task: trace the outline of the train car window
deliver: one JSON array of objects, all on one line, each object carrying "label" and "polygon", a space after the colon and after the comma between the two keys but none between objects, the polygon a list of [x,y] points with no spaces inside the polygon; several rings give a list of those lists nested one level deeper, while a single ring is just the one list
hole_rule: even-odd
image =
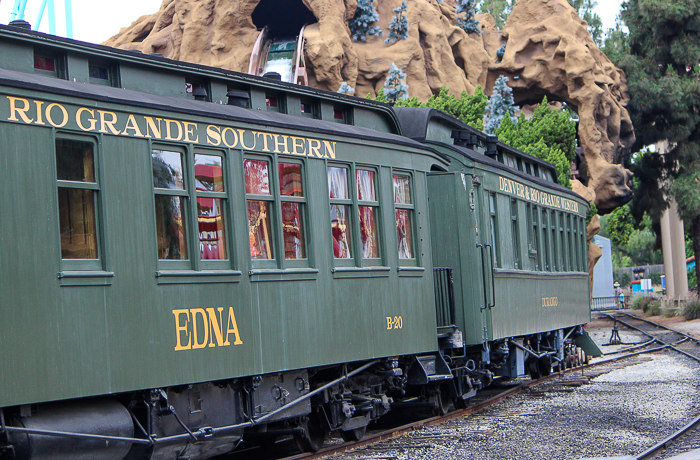
[{"label": "train car window", "polygon": [[286,107],[284,98],[281,94],[274,92],[266,92],[266,110],[276,112],[282,113],[286,113]]},{"label": "train car window", "polygon": [[348,182],[348,168],[336,166],[328,166],[327,172],[329,192],[331,228],[332,233],[334,258],[339,259],[352,259],[353,257],[351,242],[351,230],[350,211],[352,204]]},{"label": "train car window", "polygon": [[496,209],[496,195],[492,193],[489,196],[490,227],[491,233],[491,243],[494,256],[494,265],[499,268],[499,255],[497,242],[498,228],[498,222]]},{"label": "train car window", "polygon": [[222,156],[216,155],[194,154],[194,168],[197,208],[197,214],[199,237],[200,260],[228,260],[225,207],[226,197],[226,192],[224,184],[224,160]]},{"label": "train car window", "polygon": [[544,271],[550,271],[551,266],[550,263],[549,254],[550,242],[551,244],[548,228],[548,224],[549,222],[547,209],[543,208],[541,213],[542,221],[542,259],[541,257],[542,269]]},{"label": "train car window", "polygon": [[584,272],[588,271],[588,253],[587,236],[585,220],[584,218],[579,218],[580,224],[580,234],[581,248],[580,246],[581,254],[581,271]]},{"label": "train car window", "polygon": [[318,106],[315,102],[310,99],[302,98],[300,105],[300,115],[309,118],[319,118],[319,113],[320,111]]},{"label": "train car window", "polygon": [[[99,263],[100,253],[98,235],[97,196],[99,189],[95,168],[95,145],[93,141],[57,138],[55,144],[56,150],[57,179],[59,214],[61,257],[65,260],[91,260]],[[87,268],[101,268],[99,267],[83,267]]]},{"label": "train car window", "polygon": [[307,259],[304,230],[305,203],[302,170],[302,165],[295,163],[284,163],[280,162],[278,166],[281,206],[284,255],[285,259]]},{"label": "train car window", "polygon": [[376,187],[375,174],[375,170],[360,169],[356,169],[356,180],[358,204],[358,208],[360,231],[362,259],[380,259],[378,219],[378,204],[379,206]]},{"label": "train car window", "polygon": [[415,259],[413,229],[413,202],[411,194],[411,176],[406,174],[399,174],[395,173],[393,176],[395,209],[399,259]]},{"label": "train car window", "polygon": [[579,267],[579,250],[578,227],[578,218],[575,216],[570,216],[571,219],[570,224],[571,228],[572,248],[572,256],[573,261],[572,263],[574,271],[578,271]]},{"label": "train car window", "polygon": [[569,271],[573,271],[575,266],[575,255],[574,242],[572,232],[571,214],[566,214],[566,228],[568,248],[569,249],[568,253],[569,255],[567,265]]},{"label": "train car window", "polygon": [[46,50],[34,50],[34,73],[52,77],[65,79],[65,56],[63,55],[56,54]]},{"label": "train car window", "polygon": [[535,251],[534,258],[535,270],[540,270],[540,266],[541,267],[545,266],[540,261],[541,254],[539,240],[539,227],[538,223],[539,211],[537,205],[532,205],[532,217],[531,221],[532,229],[532,238],[534,253]]},{"label": "train car window", "polygon": [[271,223],[273,199],[270,188],[269,162],[267,160],[245,159],[244,164],[245,185],[246,191],[251,259],[274,259],[273,248],[272,227]]},{"label": "train car window", "polygon": [[352,113],[350,107],[339,106],[335,105],[333,109],[333,121],[339,123],[349,124],[353,124]]},{"label": "train car window", "polygon": [[567,257],[567,245],[565,229],[564,216],[562,212],[558,212],[558,219],[560,243],[560,249],[559,253],[560,257],[560,271],[566,271]]},{"label": "train car window", "polygon": [[[529,260],[529,270],[536,270],[536,261],[537,253],[534,247],[533,225],[532,212],[532,206],[530,203],[526,203],[526,221],[527,243],[527,252]],[[522,268],[526,268],[524,263]]]},{"label": "train car window", "polygon": [[107,63],[90,61],[88,66],[89,76],[89,82],[92,84],[96,84],[108,86],[119,87],[118,68],[116,65],[111,65]]},{"label": "train car window", "polygon": [[551,243],[552,252],[551,259],[551,271],[557,271],[559,253],[557,249],[558,246],[557,241],[557,228],[556,213],[553,211],[551,211],[550,216]]},{"label": "train car window", "polygon": [[522,268],[521,264],[520,243],[520,236],[518,218],[518,203],[516,199],[511,199],[511,221],[513,244],[513,253],[514,267],[517,269]]},{"label": "train car window", "polygon": [[154,149],[152,153],[152,163],[155,204],[158,256],[159,260],[188,260],[187,227],[186,221],[187,195],[182,152]]}]

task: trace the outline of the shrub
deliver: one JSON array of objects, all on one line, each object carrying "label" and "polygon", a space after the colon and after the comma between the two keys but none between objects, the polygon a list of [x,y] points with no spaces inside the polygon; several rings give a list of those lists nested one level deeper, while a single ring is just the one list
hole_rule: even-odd
[{"label": "shrub", "polygon": [[638,310],[642,309],[642,305],[641,305],[644,299],[643,295],[638,294],[633,297],[630,303],[632,309],[637,310]]},{"label": "shrub", "polygon": [[698,319],[700,318],[700,298],[695,296],[686,301],[686,302],[682,309],[682,313],[687,321]]},{"label": "shrub", "polygon": [[651,316],[659,316],[661,309],[661,302],[658,298],[649,297],[649,302],[647,302],[644,308],[644,312]]}]

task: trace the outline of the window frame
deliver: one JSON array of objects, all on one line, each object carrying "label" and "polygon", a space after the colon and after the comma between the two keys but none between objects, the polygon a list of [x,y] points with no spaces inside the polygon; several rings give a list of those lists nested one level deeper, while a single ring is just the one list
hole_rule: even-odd
[{"label": "window frame", "polygon": [[[107,267],[105,227],[103,223],[105,216],[101,186],[102,159],[100,138],[95,136],[81,135],[58,131],[53,135],[53,155],[55,184],[57,233],[59,240],[57,245],[61,271],[105,271]],[[96,245],[98,253],[96,259],[64,259],[62,252],[60,218],[60,198],[58,193],[61,188],[69,189],[90,190],[95,192],[93,196],[94,201]],[[57,145],[58,139],[80,142],[89,142],[93,144],[93,163],[95,182],[89,182],[58,180]]]},{"label": "window frame", "polygon": [[[280,261],[280,242],[277,236],[277,229],[281,224],[277,217],[279,204],[279,200],[275,199],[275,195],[278,191],[277,169],[273,157],[253,153],[249,154],[247,153],[242,156],[241,169],[243,176],[243,193],[245,198],[246,230],[250,231],[250,226],[248,215],[248,201],[267,201],[270,214],[270,227],[272,247],[270,252],[273,258],[267,259],[253,259],[250,249],[250,245],[248,242],[248,255],[252,269],[275,269],[279,267]],[[269,183],[270,191],[270,195],[258,194],[250,194],[245,191],[245,160],[263,161],[267,162],[268,166]]]},{"label": "window frame", "polygon": [[[35,74],[66,80],[67,78],[67,66],[65,53],[55,51],[43,48],[35,48],[33,51],[33,58],[32,69]],[[55,69],[54,71],[49,71],[41,69],[37,69],[35,66],[35,59],[38,57],[49,58],[53,60]]]},{"label": "window frame", "polygon": [[[353,198],[353,213],[356,217],[357,227],[355,232],[356,238],[356,247],[359,249],[356,254],[356,258],[360,267],[369,266],[385,266],[385,248],[382,227],[383,222],[381,208],[381,201],[382,197],[380,183],[380,173],[378,168],[374,166],[356,165],[353,163],[351,168],[353,177],[354,190],[354,194],[350,194]],[[361,207],[373,207],[375,214],[375,219],[377,234],[377,242],[379,254],[379,258],[364,258],[362,252],[361,222],[359,208]],[[359,199],[357,176],[358,171],[369,171],[374,173],[374,185],[376,197],[376,201],[362,200]]]},{"label": "window frame", "polygon": [[549,222],[550,222],[548,209],[543,207],[541,211],[542,244],[542,271],[551,271],[551,262],[550,258],[551,252],[551,236],[549,232]]},{"label": "window frame", "polygon": [[[311,252],[309,233],[309,222],[308,185],[306,169],[306,163],[304,160],[287,157],[279,157],[276,155],[272,157],[272,162],[274,170],[274,176],[271,186],[274,187],[273,194],[275,201],[274,212],[278,225],[273,227],[273,238],[278,240],[276,258],[279,262],[278,267],[282,269],[291,268],[301,268],[310,267]],[[301,223],[302,229],[305,258],[293,259],[287,259],[285,255],[283,222],[282,209],[282,203],[296,203],[300,204]],[[281,183],[279,183],[279,163],[286,164],[295,164],[301,166],[302,193],[302,197],[282,196],[281,191]],[[246,154],[243,158],[250,156]]]},{"label": "window frame", "polygon": [[498,218],[498,194],[494,192],[489,192],[489,204],[488,208],[489,212],[489,225],[491,233],[491,242],[494,259],[494,268],[501,268],[499,253],[500,255],[499,246],[500,240],[498,232],[499,225]]},{"label": "window frame", "polygon": [[[402,169],[391,168],[391,182],[393,209],[393,220],[395,223],[393,227],[394,234],[396,235],[396,246],[398,266],[421,266],[419,240],[417,218],[418,213],[416,210],[415,174],[411,171]],[[396,233],[396,210],[405,210],[409,212],[412,229],[413,258],[405,259],[400,258],[398,250],[398,236]],[[408,176],[409,180],[410,194],[410,204],[396,203],[394,188],[394,175]]]},{"label": "window frame", "polygon": [[518,200],[514,198],[510,198],[510,213],[511,227],[513,242],[513,265],[514,269],[519,270],[523,269],[521,261],[520,229],[519,220],[519,211]]},{"label": "window frame", "polygon": [[[328,217],[330,223],[331,211],[331,207],[340,205],[347,206],[349,211],[347,217],[346,228],[349,227],[351,232],[349,239],[350,245],[351,257],[347,258],[336,258],[332,246],[330,252],[334,267],[354,267],[359,266],[358,255],[358,247],[357,245],[360,240],[359,235],[356,235],[359,224],[354,223],[359,220],[359,214],[356,213],[356,201],[354,198],[356,194],[355,173],[352,164],[332,162],[326,162],[325,172],[326,180],[326,194],[329,200]],[[328,168],[341,168],[347,170],[348,186],[348,199],[330,198],[330,183],[328,180]],[[329,224],[331,244],[333,240],[333,226]],[[362,259],[360,254],[359,260]]]}]

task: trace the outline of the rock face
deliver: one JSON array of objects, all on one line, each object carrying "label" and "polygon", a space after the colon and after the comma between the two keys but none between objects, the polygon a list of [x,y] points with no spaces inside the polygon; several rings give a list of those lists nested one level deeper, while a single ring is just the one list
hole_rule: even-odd
[{"label": "rock face", "polygon": [[[627,185],[631,174],[619,165],[634,141],[633,129],[625,107],[628,100],[624,76],[595,45],[587,31],[587,26],[565,0],[519,0],[502,32],[489,15],[478,15],[483,35],[468,34],[456,25],[455,0],[411,0],[406,14],[409,21],[409,38],[390,45],[384,43],[384,37],[367,36],[367,42],[353,41],[348,25],[357,8],[357,0],[164,0],[158,13],[141,18],[107,41],[106,45],[161,54],[166,57],[245,72],[261,26],[278,11],[310,11],[319,21],[306,27],[306,57],[310,85],[335,91],[344,80],[356,89],[356,96],[374,95],[383,85],[391,62],[406,72],[410,95],[426,100],[444,85],[456,93],[472,93],[477,85],[490,89],[499,75],[508,75],[518,104],[538,102],[544,94],[551,100],[564,101],[578,111],[580,143],[583,149],[580,189],[587,188],[601,212],[609,211],[629,200],[631,193]],[[401,0],[375,0],[380,19],[377,23],[387,35],[388,24]],[[503,62],[497,63],[496,50],[503,44],[507,45]],[[285,20],[294,21],[295,14],[287,14]]]}]

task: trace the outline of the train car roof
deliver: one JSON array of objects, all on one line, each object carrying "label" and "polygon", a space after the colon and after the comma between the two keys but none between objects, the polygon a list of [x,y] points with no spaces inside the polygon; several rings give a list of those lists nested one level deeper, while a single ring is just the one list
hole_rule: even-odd
[{"label": "train car roof", "polygon": [[190,72],[203,76],[220,78],[234,82],[248,84],[273,90],[285,91],[301,95],[311,96],[380,112],[390,119],[396,129],[396,134],[402,134],[400,124],[395,113],[389,104],[312,87],[295,84],[220,68],[166,58],[157,53],[145,54],[137,50],[125,50],[104,45],[90,43],[43,33],[15,25],[0,25],[0,38],[21,41],[44,47],[54,47],[64,50],[69,50],[101,58],[107,58],[153,68],[162,71]]},{"label": "train car roof", "polygon": [[426,140],[428,136],[428,129],[430,121],[434,120],[452,126],[454,130],[464,131],[468,131],[478,137],[485,143],[494,143],[497,149],[507,152],[526,159],[531,162],[547,168],[556,171],[556,167],[552,164],[537,157],[528,154],[497,140],[496,136],[489,135],[467,124],[456,118],[437,109],[425,108],[393,107],[396,114],[400,122],[403,135],[422,142]]},{"label": "train car roof", "polygon": [[129,106],[160,110],[245,123],[252,123],[270,127],[297,130],[359,139],[398,144],[428,152],[438,157],[446,164],[450,161],[444,154],[422,143],[399,135],[377,131],[363,127],[314,119],[304,119],[301,125],[299,118],[276,112],[262,111],[235,106],[146,93],[107,86],[73,82],[40,75],[8,70],[0,68],[0,86],[4,86],[92,100]]}]

